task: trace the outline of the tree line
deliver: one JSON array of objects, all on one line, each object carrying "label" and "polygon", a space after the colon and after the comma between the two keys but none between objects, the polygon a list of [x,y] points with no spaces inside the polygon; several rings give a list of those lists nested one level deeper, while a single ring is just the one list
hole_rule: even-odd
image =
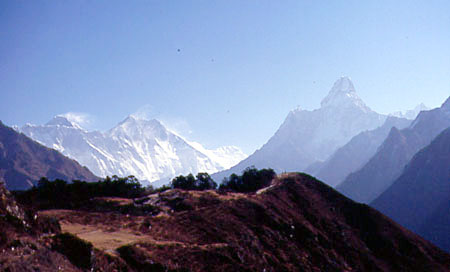
[{"label": "tree line", "polygon": [[36,205],[43,209],[52,208],[74,208],[96,197],[111,197],[136,198],[145,195],[146,190],[134,176],[120,177],[115,175],[96,182],[90,182],[74,180],[70,183],[61,179],[49,180],[43,176],[38,182],[37,185],[25,191],[13,192],[20,203],[27,205]]},{"label": "tree line", "polygon": [[[276,173],[273,169],[263,169],[259,170],[254,167],[250,167],[243,170],[242,175],[232,174],[223,180],[219,187],[220,191],[242,192],[244,193],[253,192],[270,185],[271,180],[275,177]],[[187,176],[180,175],[172,180],[171,184],[171,188],[175,188],[187,190],[209,190],[218,188],[216,182],[206,173],[199,173],[195,178],[191,173]]]},{"label": "tree line", "polygon": [[156,189],[151,186],[143,187],[135,176],[119,177],[115,175],[96,182],[90,182],[75,180],[68,182],[60,179],[56,179],[52,181],[44,177],[39,180],[37,185],[28,190],[24,191],[14,192],[19,202],[25,204],[32,206],[37,204],[41,209],[58,208],[76,208],[97,197],[106,197],[139,198],[153,193],[162,192],[169,189],[195,190],[199,191],[208,190],[218,190],[224,192],[240,192],[244,193],[253,192],[270,185],[271,181],[276,175],[273,169],[263,169],[259,170],[253,167],[244,170],[241,175],[233,174],[223,180],[220,186],[206,173],[199,173],[195,176],[191,174],[185,176],[181,175],[176,177],[167,185]]}]

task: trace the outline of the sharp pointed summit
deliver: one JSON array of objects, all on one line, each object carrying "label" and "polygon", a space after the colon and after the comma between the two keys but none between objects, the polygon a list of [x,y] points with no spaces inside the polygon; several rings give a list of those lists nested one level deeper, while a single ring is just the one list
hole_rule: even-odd
[{"label": "sharp pointed summit", "polygon": [[353,84],[349,77],[341,77],[335,82],[328,95],[322,100],[321,107],[312,111],[296,109],[290,112],[278,130],[268,142],[248,158],[229,170],[214,176],[218,181],[232,173],[239,173],[247,167],[253,165],[259,168],[270,167],[279,172],[288,171],[303,171],[311,164],[317,161],[324,161],[338,148],[344,145],[354,136],[363,131],[377,128],[384,123],[386,117],[371,110],[357,95]]},{"label": "sharp pointed summit", "polygon": [[371,111],[359,97],[356,93],[355,87],[354,87],[353,83],[350,78],[346,76],[343,76],[337,80],[334,84],[327,96],[321,101],[321,108],[332,107],[341,107],[356,106],[366,112]]},{"label": "sharp pointed summit", "polygon": [[355,89],[353,83],[349,77],[347,76],[342,76],[335,82],[330,92],[339,92],[348,93],[355,92]]}]

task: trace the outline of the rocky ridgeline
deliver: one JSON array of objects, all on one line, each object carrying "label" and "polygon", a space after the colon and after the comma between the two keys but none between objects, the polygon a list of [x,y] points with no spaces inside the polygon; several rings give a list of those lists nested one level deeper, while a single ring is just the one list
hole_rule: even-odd
[{"label": "rocky ridgeline", "polygon": [[[116,208],[105,209],[47,210],[38,212],[37,222],[48,222],[47,226],[55,226],[54,230],[32,232],[5,221],[2,229],[6,229],[7,241],[1,244],[0,269],[16,271],[56,271],[60,269],[67,271],[282,271],[448,271],[450,267],[450,256],[422,238],[403,228],[367,205],[355,203],[321,182],[305,174],[288,173],[274,178],[269,186],[255,192],[245,193],[210,190],[200,191],[173,189],[134,199],[111,197],[93,199]],[[27,213],[15,204],[7,192],[1,196],[12,210],[20,210],[16,215],[25,215],[25,221],[31,226],[40,225],[27,219]],[[63,233],[59,231],[58,219]],[[134,213],[134,208],[142,212]]]}]

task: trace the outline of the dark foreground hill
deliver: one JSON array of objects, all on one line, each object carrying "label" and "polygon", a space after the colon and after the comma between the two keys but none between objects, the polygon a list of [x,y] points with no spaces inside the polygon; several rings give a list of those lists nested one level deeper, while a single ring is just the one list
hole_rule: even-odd
[{"label": "dark foreground hill", "polygon": [[27,249],[29,245],[19,237],[10,240],[8,231],[5,239],[11,241],[6,245],[2,242],[0,250],[5,249],[7,253],[0,256],[0,270],[31,263],[41,251],[48,256],[39,268],[45,272],[61,265],[68,271],[74,270],[97,271],[450,271],[450,256],[423,239],[395,223],[369,206],[353,202],[321,182],[302,174],[285,174],[273,180],[270,186],[251,194],[212,191],[186,191],[174,189],[133,200],[120,198],[96,198],[91,201],[98,204],[75,210],[49,210],[40,212],[38,218],[53,216],[59,220],[62,230],[72,234],[57,234],[39,242],[37,237],[34,247],[45,251]]},{"label": "dark foreground hill", "polygon": [[66,157],[57,151],[43,146],[20,133],[6,126],[0,122],[0,180],[6,181],[6,187],[11,190],[20,190],[29,188],[35,184],[42,177],[47,177],[50,179],[62,179],[70,181],[74,179],[90,181],[95,181],[99,179],[85,167],[83,167],[75,161]]},{"label": "dark foreground hill", "polygon": [[397,222],[424,237],[444,249],[450,252],[450,137],[450,128],[445,130],[425,148],[418,152],[408,164],[400,177],[382,194],[370,205],[392,218]]},{"label": "dark foreground hill", "polygon": [[90,243],[82,240],[68,233],[61,233],[61,228],[59,223],[56,219],[48,217],[44,215],[39,215],[31,210],[25,210],[19,205],[16,202],[10,193],[6,189],[3,183],[0,183],[0,271],[22,272],[49,271],[47,272],[60,271],[127,271],[128,268],[124,261],[119,258],[107,255],[103,252],[92,247]]}]

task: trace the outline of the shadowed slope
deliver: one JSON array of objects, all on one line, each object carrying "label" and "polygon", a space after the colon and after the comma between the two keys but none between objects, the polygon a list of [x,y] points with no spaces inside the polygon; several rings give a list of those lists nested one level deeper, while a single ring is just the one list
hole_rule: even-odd
[{"label": "shadowed slope", "polygon": [[383,125],[373,130],[362,132],[354,137],[346,144],[338,150],[324,162],[316,165],[319,169],[314,171],[309,169],[305,171],[312,174],[324,182],[334,187],[344,180],[349,174],[358,170],[367,163],[376,152],[379,147],[387,137],[392,127],[402,129],[408,126],[412,121],[402,118],[400,118],[389,116]]},{"label": "shadowed slope", "polygon": [[392,127],[389,135],[380,147],[375,155],[358,171],[349,175],[341,184],[336,187],[338,191],[358,202],[369,203],[382,194],[402,173],[406,165],[414,155],[418,151],[429,144],[437,135],[450,126],[450,96],[440,107],[429,111],[422,111],[408,128],[401,130]]},{"label": "shadowed slope", "polygon": [[372,206],[384,213],[409,229],[414,231],[450,252],[450,244],[449,246],[450,234],[449,206],[450,200],[450,128],[448,128],[432,141],[432,143],[417,153],[408,164],[400,177],[381,195],[371,203]]},{"label": "shadowed slope", "polygon": [[30,210],[24,210],[22,206],[18,205],[10,193],[0,181],[0,271],[18,271],[23,272],[46,271],[50,272],[57,271],[131,271],[123,261],[119,258],[107,255],[103,252],[96,249],[89,243],[69,234],[61,234],[61,229],[57,220],[46,216],[39,215]]},{"label": "shadowed slope", "polygon": [[99,179],[85,167],[83,167],[75,161],[64,156],[57,151],[43,146],[24,135],[4,125],[0,121],[0,180],[4,180],[8,189],[13,190],[18,190],[30,188],[42,177],[47,177],[51,179],[77,180],[95,181]]}]

